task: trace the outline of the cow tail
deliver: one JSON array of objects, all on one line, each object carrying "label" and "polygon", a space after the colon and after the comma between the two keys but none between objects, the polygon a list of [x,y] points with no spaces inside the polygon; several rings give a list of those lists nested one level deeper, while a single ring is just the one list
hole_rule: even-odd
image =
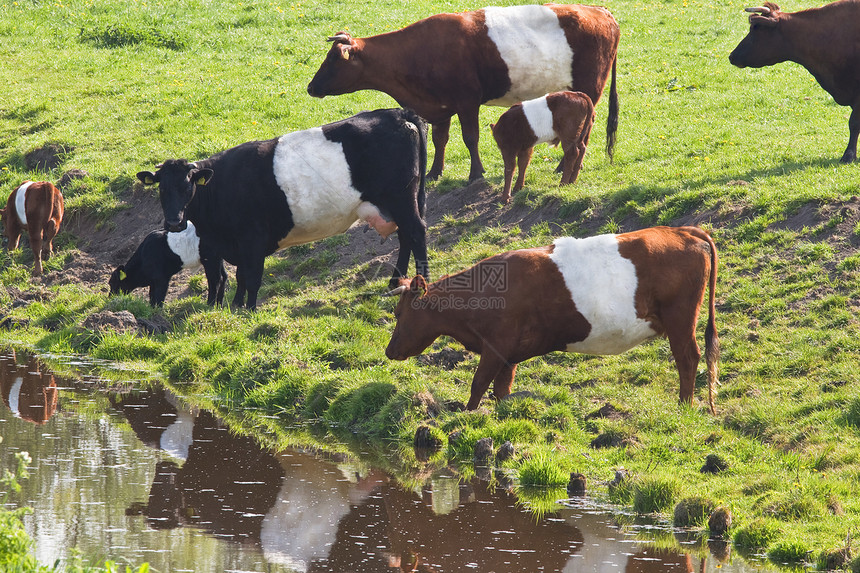
[{"label": "cow tail", "polygon": [[618,126],[619,102],[616,87],[616,75],[617,53],[613,60],[611,75],[611,79],[609,99],[609,106],[607,122],[607,133],[606,152],[612,164],[614,155],[614,149],[616,141],[616,134]]},{"label": "cow tail", "polygon": [[708,376],[709,406],[712,415],[716,415],[715,401],[716,387],[718,383],[720,350],[720,344],[715,325],[715,294],[717,275],[718,258],[716,246],[709,234],[703,231],[703,239],[707,240],[711,254],[711,267],[709,287],[709,313],[705,333],[705,351]]},{"label": "cow tail", "polygon": [[419,178],[418,204],[419,214],[423,220],[425,216],[426,200],[426,184],[427,148],[427,125],[425,121],[413,111],[410,110],[409,120],[413,122],[418,129],[419,137]]}]

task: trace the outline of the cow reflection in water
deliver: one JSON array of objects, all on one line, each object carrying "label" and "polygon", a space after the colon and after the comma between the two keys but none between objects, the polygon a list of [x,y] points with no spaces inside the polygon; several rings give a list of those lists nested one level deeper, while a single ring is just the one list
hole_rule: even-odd
[{"label": "cow reflection in water", "polygon": [[[583,539],[580,530],[563,520],[538,519],[528,510],[518,505],[513,493],[477,480],[456,485],[456,499],[433,500],[434,492],[426,487],[420,496],[391,483],[384,484],[363,504],[354,508],[342,519],[337,538],[327,561],[313,564],[310,572],[375,571],[400,571],[443,572],[471,570],[484,572],[529,571],[562,571],[571,558],[582,547]],[[388,560],[378,570],[368,566],[374,546],[387,546]],[[356,547],[355,539],[377,535],[365,540],[365,547]],[[450,510],[438,512],[440,503]]]},{"label": "cow reflection in water", "polygon": [[360,475],[345,464],[337,465],[294,450],[275,454],[261,448],[255,440],[230,433],[211,413],[191,411],[166,392],[122,396],[114,401],[143,442],[170,453],[175,459],[158,462],[147,502],[129,508],[129,512],[144,514],[152,528],[197,527],[225,540],[258,546],[268,562],[311,573],[359,571],[365,573],[406,571],[435,572],[466,571],[573,571],[585,563],[603,563],[609,555],[625,560],[627,572],[693,571],[692,559],[684,556],[655,554],[648,547],[630,556],[631,545],[604,541],[617,536],[617,530],[596,534],[586,516],[540,520],[517,503],[512,493],[478,481],[464,485],[453,479],[438,479],[418,493],[406,490],[375,471]]},{"label": "cow reflection in water", "polygon": [[460,485],[456,511],[446,514],[433,513],[431,494],[421,496],[389,482],[383,474],[373,472],[360,476],[301,452],[291,451],[275,454],[263,449],[252,439],[230,433],[210,412],[192,412],[170,394],[157,392],[124,396],[114,401],[143,442],[171,453],[178,461],[163,460],[157,465],[148,500],[129,509],[130,513],[143,513],[153,528],[198,527],[224,539],[259,545],[267,560],[301,571],[373,571],[460,570],[466,563],[479,563],[479,570],[532,570],[538,566],[550,571],[560,569],[583,540],[578,530],[562,522],[540,521],[513,502],[512,493],[488,490],[485,485]]},{"label": "cow reflection in water", "polygon": [[255,440],[232,433],[208,411],[195,412],[182,405],[173,395],[162,391],[135,395],[126,395],[114,400],[114,404],[124,415],[139,438],[147,444],[170,453],[177,461],[164,460],[158,463],[147,502],[129,508],[129,513],[143,513],[152,528],[198,527],[225,540],[258,545],[269,562],[282,564],[305,572],[313,562],[325,560],[336,537],[339,521],[385,479],[383,475],[372,472],[365,476],[347,475],[332,464],[322,463],[311,455],[293,451],[276,454],[261,448]]},{"label": "cow reflection in water", "polygon": [[57,410],[58,398],[58,391],[55,377],[41,365],[35,357],[28,355],[24,363],[20,364],[13,350],[6,356],[0,356],[0,392],[4,403],[15,417],[37,424],[45,424]]}]

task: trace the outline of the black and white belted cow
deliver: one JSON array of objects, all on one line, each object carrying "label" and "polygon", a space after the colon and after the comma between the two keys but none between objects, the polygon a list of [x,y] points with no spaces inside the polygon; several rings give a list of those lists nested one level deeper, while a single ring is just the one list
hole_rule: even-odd
[{"label": "black and white belted cow", "polygon": [[363,112],[344,120],[266,140],[244,143],[201,161],[167,160],[155,172],[143,171],[136,175],[145,184],[158,184],[167,230],[180,231],[192,220],[200,238],[219,257],[236,266],[237,289],[232,305],[256,309],[258,291],[261,285],[265,257],[284,247],[311,242],[344,232],[359,219],[366,221],[384,237],[397,230],[400,248],[392,282],[407,274],[410,255],[414,255],[417,273],[427,273],[426,226],[423,218],[425,201],[426,126],[422,119],[409,109],[389,109]]},{"label": "black and white belted cow", "polygon": [[185,230],[173,233],[163,230],[155,230],[147,235],[127,262],[116,267],[110,276],[108,283],[111,295],[122,293],[127,294],[138,288],[149,287],[149,301],[152,306],[161,306],[164,302],[168,291],[171,278],[182,270],[203,267],[208,281],[208,294],[207,303],[211,305],[222,303],[227,281],[227,274],[221,259],[213,255],[207,247],[201,244],[194,225],[189,221]]}]

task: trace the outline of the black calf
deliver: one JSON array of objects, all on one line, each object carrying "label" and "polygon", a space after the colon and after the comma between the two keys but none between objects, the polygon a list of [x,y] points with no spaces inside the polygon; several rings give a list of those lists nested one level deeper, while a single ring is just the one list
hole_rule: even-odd
[{"label": "black calf", "polygon": [[173,234],[163,230],[154,231],[147,235],[127,262],[113,270],[109,280],[110,294],[129,293],[137,288],[149,287],[149,301],[152,306],[161,306],[165,299],[171,278],[184,268],[193,268],[203,266],[208,282],[208,294],[207,301],[208,305],[222,304],[227,280],[227,274],[222,261],[212,251],[201,244],[193,225],[189,224],[185,231]]}]

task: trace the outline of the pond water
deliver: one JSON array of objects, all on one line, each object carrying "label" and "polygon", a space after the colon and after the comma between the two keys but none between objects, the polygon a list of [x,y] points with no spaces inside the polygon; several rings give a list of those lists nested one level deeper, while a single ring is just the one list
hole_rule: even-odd
[{"label": "pond water", "polygon": [[26,532],[35,540],[35,555],[45,565],[69,558],[74,547],[91,563],[111,559],[136,565],[147,561],[158,572],[475,572],[651,572],[760,571],[761,567],[730,556],[725,545],[690,540],[691,552],[657,549],[648,526],[620,525],[617,516],[587,499],[567,502],[560,510],[540,517],[520,504],[511,491],[477,480],[464,483],[450,472],[437,473],[415,488],[406,488],[384,473],[348,459],[333,459],[301,450],[269,451],[250,438],[236,435],[211,413],[190,408],[167,390],[109,390],[85,380],[66,380],[52,374],[34,357],[0,351],[0,437],[0,470],[13,467],[15,452],[27,451],[33,459],[21,493],[10,499],[9,507],[25,505],[34,509],[25,519]]}]

